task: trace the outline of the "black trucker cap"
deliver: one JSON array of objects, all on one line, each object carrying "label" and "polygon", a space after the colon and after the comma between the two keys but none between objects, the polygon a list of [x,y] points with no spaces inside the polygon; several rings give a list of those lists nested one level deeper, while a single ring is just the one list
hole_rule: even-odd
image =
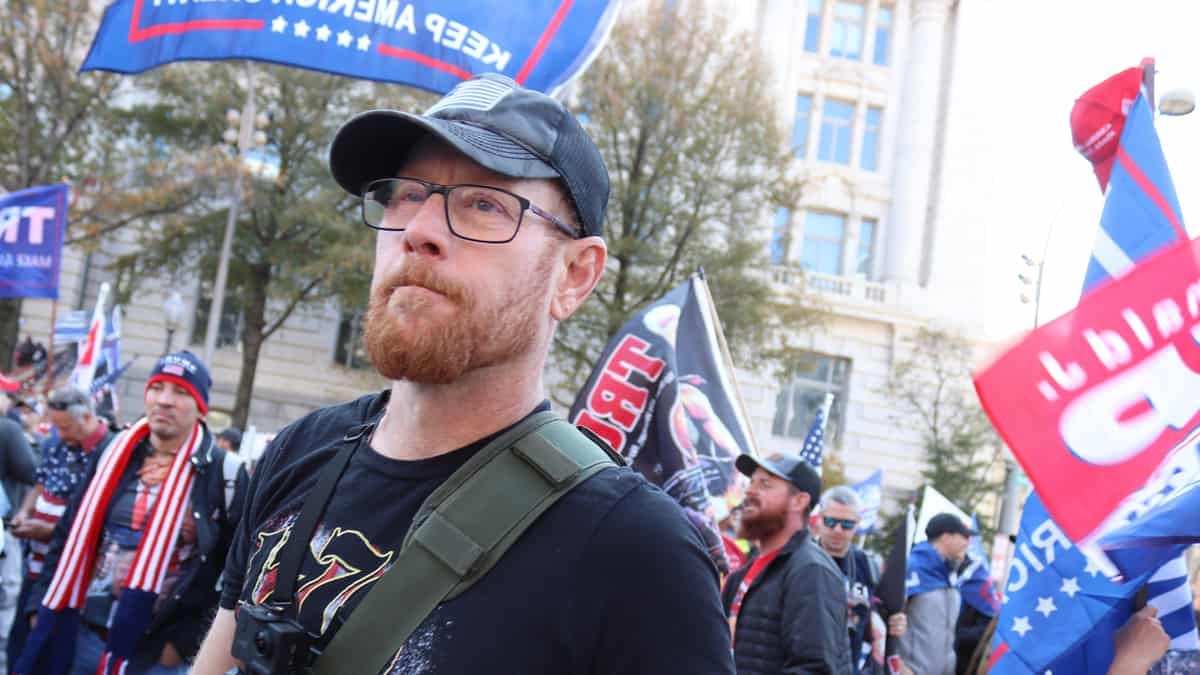
[{"label": "black trucker cap", "polygon": [[757,457],[747,454],[739,455],[735,462],[736,468],[745,475],[752,477],[755,470],[760,468],[784,480],[788,481],[801,491],[810,494],[810,503],[814,506],[819,502],[821,495],[821,478],[814,468],[797,455],[779,451],[766,457]]},{"label": "black trucker cap", "polygon": [[344,190],[358,196],[372,180],[394,177],[416,141],[427,135],[434,136],[488,169],[512,178],[561,179],[581,220],[582,236],[601,236],[610,187],[607,169],[595,144],[572,113],[558,100],[539,92],[523,88],[508,77],[488,73],[463,82],[421,115],[394,110],[373,110],[359,114],[345,123],[336,134],[330,149],[330,167],[334,178]]}]

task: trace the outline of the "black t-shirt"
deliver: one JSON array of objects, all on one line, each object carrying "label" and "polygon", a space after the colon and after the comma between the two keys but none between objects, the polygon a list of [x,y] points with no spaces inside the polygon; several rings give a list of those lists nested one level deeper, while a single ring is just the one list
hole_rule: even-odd
[{"label": "black t-shirt", "polygon": [[[465,593],[439,606],[409,638],[389,672],[394,675],[480,673],[598,674],[733,673],[728,630],[719,600],[717,575],[698,536],[674,502],[629,469],[605,469],[569,493],[539,518],[484,577]],[[368,590],[388,569],[421,502],[488,440],[426,460],[402,461],[385,457],[363,443],[354,454],[311,541],[297,584],[300,623],[327,642]],[[239,602],[260,603],[274,587],[279,551],[319,473],[349,429],[381,414],[387,396],[375,394],[345,405],[319,410],[282,431],[252,475],[249,504],[227,563],[221,606],[232,610]]]},{"label": "black t-shirt", "polygon": [[864,645],[870,626],[871,599],[874,593],[874,584],[869,561],[863,551],[852,546],[847,556],[832,558],[846,577],[849,612],[847,624],[850,638],[851,660],[856,673],[861,672],[869,655],[864,653]]}]

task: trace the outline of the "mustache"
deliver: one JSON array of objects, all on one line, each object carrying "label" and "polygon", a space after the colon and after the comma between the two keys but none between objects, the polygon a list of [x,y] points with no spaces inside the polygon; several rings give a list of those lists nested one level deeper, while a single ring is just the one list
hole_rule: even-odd
[{"label": "mustache", "polygon": [[397,288],[408,286],[414,286],[423,288],[445,296],[452,301],[461,304],[469,298],[465,288],[438,275],[428,263],[416,263],[410,265],[406,265],[381,281],[376,292],[378,299],[385,302]]}]

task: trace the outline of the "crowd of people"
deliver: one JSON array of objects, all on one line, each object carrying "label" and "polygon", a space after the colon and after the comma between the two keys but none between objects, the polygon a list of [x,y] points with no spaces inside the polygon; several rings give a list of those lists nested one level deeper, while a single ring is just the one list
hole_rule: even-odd
[{"label": "crowd of people", "polygon": [[[912,673],[955,673],[954,642],[959,603],[953,581],[972,532],[950,515],[934,517],[924,533],[947,584],[909,597],[903,610],[881,615],[876,600],[879,565],[852,543],[861,515],[852,489],[823,489],[817,472],[796,455],[739,456],[735,467],[749,479],[737,527],[751,555],[722,579],[700,532],[675,503],[600,442],[550,413],[541,377],[555,329],[587,300],[607,265],[603,225],[610,187],[607,170],[592,139],[561,103],[500,76],[486,75],[462,83],[423,115],[377,109],[349,120],[334,138],[329,155],[333,177],[360,201],[363,223],[378,231],[364,343],[377,371],[392,382],[388,390],[309,414],[280,431],[251,474],[237,456],[238,433],[214,435],[204,422],[212,382],[206,365],[186,350],[162,356],[144,384],[145,417],[119,431],[97,418],[85,393],[59,389],[45,401],[45,419],[55,431],[35,462],[18,423],[0,419],[10,541],[3,567],[23,569],[2,594],[12,622],[7,651],[9,672],[24,674],[426,673],[864,673],[882,670],[889,637]],[[1140,614],[1116,638],[1122,649],[1113,672],[1135,672],[1157,642],[1152,615]]]}]

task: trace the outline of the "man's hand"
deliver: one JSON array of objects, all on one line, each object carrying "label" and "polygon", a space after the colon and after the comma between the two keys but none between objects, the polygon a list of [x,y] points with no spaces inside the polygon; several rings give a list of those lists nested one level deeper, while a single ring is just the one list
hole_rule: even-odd
[{"label": "man's hand", "polygon": [[897,612],[889,617],[887,622],[888,626],[888,636],[893,637],[901,637],[905,634],[907,627],[907,619],[905,614],[901,612]]},{"label": "man's hand", "polygon": [[231,655],[231,651],[236,625],[236,620],[234,611],[222,608],[218,611],[212,626],[200,648],[191,671],[192,675],[222,675],[237,664]]},{"label": "man's hand", "polygon": [[1160,660],[1170,646],[1170,640],[1157,617],[1157,608],[1148,605],[1136,613],[1114,634],[1115,656],[1108,675],[1142,675]]},{"label": "man's hand", "polygon": [[44,521],[34,518],[22,518],[19,514],[10,521],[10,527],[9,531],[13,536],[24,539],[31,539],[43,542],[48,541],[53,537],[54,526]]}]

